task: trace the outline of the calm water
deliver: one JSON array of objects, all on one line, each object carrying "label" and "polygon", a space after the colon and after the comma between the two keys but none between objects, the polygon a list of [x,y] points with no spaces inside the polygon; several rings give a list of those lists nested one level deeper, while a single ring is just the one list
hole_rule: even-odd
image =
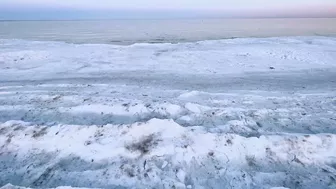
[{"label": "calm water", "polygon": [[145,42],[150,43],[195,41],[204,40],[221,39],[239,37],[261,37],[284,36],[304,36],[308,35],[331,36],[336,36],[336,18],[316,19],[303,19],[200,19],[178,20],[117,20],[95,21],[0,21],[0,39],[23,39],[34,40],[63,41],[73,43],[98,43],[121,44],[128,44]]}]

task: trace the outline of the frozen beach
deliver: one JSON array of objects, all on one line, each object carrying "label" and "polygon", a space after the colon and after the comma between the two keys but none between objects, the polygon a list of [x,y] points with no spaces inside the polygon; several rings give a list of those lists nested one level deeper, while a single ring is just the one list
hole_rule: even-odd
[{"label": "frozen beach", "polygon": [[31,188],[54,188],[65,189],[65,186],[91,188],[126,188],[227,189],[270,189],[280,187],[295,189],[336,189],[336,37],[307,37],[244,38],[180,43],[163,43],[157,44],[139,43],[131,45],[93,44],[75,44],[58,42],[0,39],[0,185],[1,189],[15,189],[13,185]]}]

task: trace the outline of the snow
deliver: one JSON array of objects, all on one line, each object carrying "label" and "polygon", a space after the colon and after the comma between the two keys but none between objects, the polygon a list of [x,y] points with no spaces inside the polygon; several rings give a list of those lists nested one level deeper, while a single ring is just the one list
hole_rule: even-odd
[{"label": "snow", "polygon": [[[31,189],[29,188],[21,187],[12,185],[10,184],[8,184],[0,188],[1,189]],[[71,187],[64,186],[55,188],[56,189],[88,189],[86,188],[77,188]],[[281,187],[273,187],[271,188],[269,189],[287,189],[289,188]],[[193,186],[189,185],[185,187],[188,189],[192,189],[192,187]]]},{"label": "snow", "polygon": [[[256,171],[266,172],[270,171],[269,176],[274,177],[273,185],[283,181],[272,174],[273,166],[283,166],[287,169],[293,166],[300,171],[312,167],[305,171],[311,172],[321,165],[330,163],[326,160],[334,157],[336,149],[336,134],[302,135],[273,135],[248,138],[233,134],[202,133],[194,131],[193,127],[185,128],[170,120],[153,119],[145,123],[138,123],[130,125],[120,126],[116,125],[94,126],[59,125],[51,127],[46,127],[34,125],[26,126],[19,123],[5,123],[0,125],[0,129],[3,133],[0,138],[2,145],[2,152],[8,156],[16,154],[15,159],[17,166],[26,166],[22,163],[32,158],[38,158],[39,154],[54,154],[49,161],[57,163],[51,167],[53,172],[61,171],[61,167],[56,165],[65,160],[70,164],[74,163],[80,166],[86,164],[103,162],[107,163],[110,174],[115,175],[122,173],[123,169],[114,169],[113,167],[122,165],[122,162],[127,161],[132,165],[127,171],[135,172],[139,171],[142,176],[149,169],[155,176],[164,175],[162,179],[169,179],[177,183],[183,183],[188,185],[187,180],[195,185],[201,185],[203,179],[210,179],[214,176],[232,179],[232,175],[226,175],[225,171],[230,171],[235,176],[257,167]],[[98,186],[102,184],[108,185],[118,181],[102,175],[103,169],[91,176],[96,178],[95,182]],[[127,187],[138,186],[143,186],[142,181],[129,176],[133,182],[122,184]],[[256,179],[258,175],[250,175],[241,180],[231,181],[234,186],[247,179]],[[197,170],[218,170],[206,176],[199,175]],[[158,187],[161,181],[153,181],[146,183],[153,187]],[[66,181],[68,176],[72,177],[73,173],[69,172],[59,178]],[[85,172],[75,172],[76,177],[81,178],[85,176]],[[14,169],[13,174],[20,174],[22,169]],[[145,169],[137,166],[145,161],[146,163]],[[322,178],[325,174],[312,176],[311,178]],[[1,172],[3,179],[5,174],[7,169],[3,168]],[[77,157],[81,158],[83,163],[75,162]],[[309,183],[306,179],[301,181],[304,186]],[[42,169],[47,169],[48,165],[40,165]],[[27,167],[25,169],[34,172],[33,168]],[[27,182],[24,178],[19,184]],[[171,162],[171,166],[167,167],[168,162]],[[175,178],[168,175],[175,174]],[[11,142],[6,142],[9,137]],[[325,182],[330,178],[324,178]],[[52,180],[57,178],[49,178]]]},{"label": "snow", "polygon": [[119,71],[127,71],[128,75],[122,75],[125,79],[132,75],[137,75],[139,71],[151,71],[145,74],[153,73],[196,74],[221,74],[226,73],[233,74],[249,72],[253,72],[270,71],[269,67],[274,67],[276,71],[300,70],[303,68],[307,69],[314,68],[325,68],[336,67],[333,63],[335,59],[334,49],[336,42],[336,38],[320,37],[296,37],[285,40],[281,38],[249,39],[240,39],[209,41],[190,43],[149,45],[137,45],[125,46],[89,44],[85,45],[68,44],[60,42],[33,42],[21,40],[0,40],[1,47],[0,54],[0,70],[4,71],[3,77],[14,80],[21,79],[23,75],[27,78],[31,79],[52,78],[61,78],[66,74],[72,73],[71,77],[81,77],[89,75],[96,77],[108,76],[113,77],[114,72]]},{"label": "snow", "polygon": [[75,114],[78,113],[99,113],[106,114],[125,115],[133,115],[136,113],[147,113],[147,108],[146,110],[145,106],[141,105],[138,104],[128,108],[126,108],[124,107],[129,105],[116,105],[110,106],[98,104],[92,104],[88,105],[84,105],[73,107],[69,110],[66,111],[70,111]]},{"label": "snow", "polygon": [[0,183],[1,189],[22,188],[71,188],[65,186],[91,188],[186,188],[204,189],[208,188],[263,189],[286,188],[309,189],[333,189],[336,185],[336,130],[335,126],[336,98],[336,39],[329,37],[285,37],[281,38],[238,39],[172,44],[138,44],[127,46],[88,44],[70,44],[59,42],[35,42],[19,40],[0,40]]},{"label": "snow", "polygon": [[[25,187],[16,186],[9,184],[6,185],[0,188],[3,189],[30,189]],[[54,189],[88,189],[86,188],[77,188],[66,186],[60,186],[62,187],[57,187]]]}]

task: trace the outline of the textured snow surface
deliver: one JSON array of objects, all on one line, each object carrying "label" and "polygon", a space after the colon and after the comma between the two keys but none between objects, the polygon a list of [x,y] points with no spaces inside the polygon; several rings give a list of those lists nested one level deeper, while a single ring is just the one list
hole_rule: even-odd
[{"label": "textured snow surface", "polygon": [[[11,185],[12,184],[8,184],[0,188],[3,189],[31,189],[29,188],[23,187]],[[59,187],[54,188],[57,189],[88,189],[86,188],[77,188],[66,186],[61,186]]]},{"label": "textured snow surface", "polygon": [[[133,79],[128,73],[138,74],[159,73],[161,77],[164,74],[206,74],[219,75],[225,73],[231,73],[229,74],[257,71],[269,71],[271,66],[277,71],[298,70],[316,68],[335,68],[335,54],[336,38],[316,37],[298,37],[295,38],[238,39],[213,41],[207,41],[191,43],[169,44],[136,44],[128,46],[102,45],[86,44],[88,45],[69,44],[58,42],[34,42],[18,40],[0,40],[1,47],[0,52],[0,70],[4,71],[2,77],[6,76],[6,79],[19,80],[23,77],[31,79],[45,78],[64,78],[71,73],[71,77],[86,77],[89,75],[97,77],[110,76],[108,77],[123,76],[119,79]],[[120,73],[117,71],[126,71]]]},{"label": "textured snow surface", "polygon": [[240,39],[174,44],[137,44],[129,46],[103,45],[79,45],[56,42],[36,42],[17,40],[0,40],[0,185],[1,189],[46,188],[68,189],[72,187],[89,188],[130,188],[261,189],[336,189],[336,39],[324,37],[293,37],[289,38]]}]

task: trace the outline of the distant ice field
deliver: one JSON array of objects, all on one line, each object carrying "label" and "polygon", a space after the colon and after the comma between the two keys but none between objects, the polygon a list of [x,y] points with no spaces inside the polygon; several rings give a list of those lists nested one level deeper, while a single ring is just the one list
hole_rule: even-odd
[{"label": "distant ice field", "polygon": [[154,19],[95,20],[41,21],[0,21],[0,39],[19,39],[41,41],[59,41],[71,43],[82,44],[92,43],[97,44],[111,44],[128,45],[138,43],[169,43],[192,42],[198,41],[253,37],[257,38],[268,37],[291,36],[336,36],[336,18],[284,18],[240,19],[202,18],[196,19],[162,19],[152,20]]}]

